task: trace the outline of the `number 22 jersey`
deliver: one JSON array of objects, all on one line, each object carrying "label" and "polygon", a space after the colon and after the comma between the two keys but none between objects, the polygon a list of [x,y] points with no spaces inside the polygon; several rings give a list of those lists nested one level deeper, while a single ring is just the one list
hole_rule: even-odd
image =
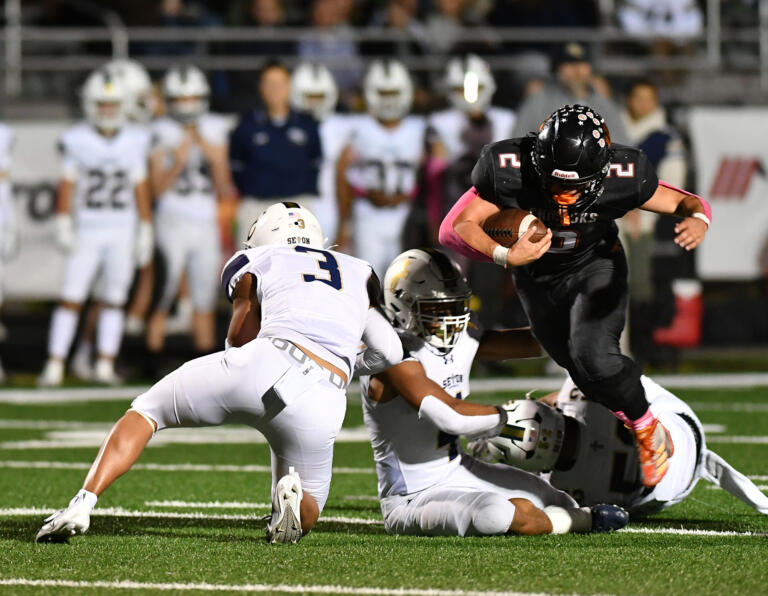
[{"label": "number 22 jersey", "polygon": [[146,179],[150,137],[147,131],[134,125],[126,124],[110,137],[103,135],[88,123],[82,122],[66,130],[61,137],[59,147],[61,155],[62,178],[74,183],[72,212],[78,227],[131,226],[135,224],[137,216],[134,187]]},{"label": "number 22 jersey", "polygon": [[261,308],[261,326],[258,337],[282,338],[298,344],[345,371],[350,379],[365,324],[370,301],[367,285],[372,275],[372,268],[367,262],[338,252],[313,248],[302,245],[266,245],[237,252],[225,265],[222,275],[222,287],[228,300],[232,301],[232,293],[243,276],[249,273],[255,276],[258,300]]},{"label": "number 22 jersey", "polygon": [[658,179],[651,163],[642,151],[628,146],[613,144],[609,173],[605,179],[603,192],[593,204],[574,217],[566,224],[561,218],[556,205],[544,188],[534,168],[531,157],[535,140],[534,136],[509,139],[485,146],[472,172],[472,183],[481,198],[497,205],[502,209],[515,208],[531,211],[552,230],[553,235],[551,248],[540,259],[518,269],[534,277],[543,278],[564,273],[587,262],[596,254],[604,254],[613,248],[619,235],[615,220],[649,200],[658,187]]}]

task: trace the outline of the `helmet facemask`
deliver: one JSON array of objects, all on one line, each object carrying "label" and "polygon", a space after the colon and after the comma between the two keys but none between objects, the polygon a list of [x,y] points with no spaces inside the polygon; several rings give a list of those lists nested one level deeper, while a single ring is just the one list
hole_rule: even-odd
[{"label": "helmet facemask", "polygon": [[414,315],[413,319],[414,331],[431,345],[441,351],[448,352],[456,346],[467,326],[470,318],[469,295],[455,297],[430,299],[418,299],[413,306]]}]

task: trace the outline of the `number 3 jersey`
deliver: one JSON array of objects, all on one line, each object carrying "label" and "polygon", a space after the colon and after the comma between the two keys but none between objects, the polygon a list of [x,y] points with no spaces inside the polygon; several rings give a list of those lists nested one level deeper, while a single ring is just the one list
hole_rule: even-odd
[{"label": "number 3 jersey", "polygon": [[509,139],[485,146],[473,170],[471,180],[480,197],[503,208],[517,208],[530,211],[545,223],[553,232],[551,248],[538,260],[517,269],[537,278],[562,274],[588,261],[594,255],[610,251],[616,243],[618,232],[615,220],[649,200],[658,187],[658,179],[651,163],[642,151],[628,146],[613,144],[610,168],[604,183],[604,190],[594,203],[583,212],[569,218],[567,222],[562,218],[557,205],[545,190],[534,168],[531,155],[533,151],[535,136]]},{"label": "number 3 jersey", "polygon": [[282,338],[298,344],[344,371],[350,379],[365,324],[370,302],[367,286],[372,274],[371,266],[362,260],[337,252],[312,248],[302,245],[269,245],[238,251],[225,265],[222,275],[222,288],[228,300],[232,301],[232,294],[241,278],[249,273],[255,276],[257,295],[261,310],[261,325],[258,337]]},{"label": "number 3 jersey", "polygon": [[[190,219],[208,221],[215,221],[217,213],[216,196],[210,167],[201,147],[197,144],[191,144],[185,166],[172,186],[165,191],[158,199],[157,213]],[[163,152],[163,168],[169,168],[173,165],[175,152],[188,134],[183,125],[169,117],[162,117],[152,123],[152,153]],[[202,114],[194,124],[199,135],[204,142],[212,146],[226,146],[228,142],[229,122],[224,117],[213,114]]]},{"label": "number 3 jersey", "polygon": [[113,226],[133,226],[137,218],[135,186],[146,179],[150,136],[146,130],[130,124],[123,125],[113,137],[103,136],[90,124],[84,122],[67,129],[62,135],[59,146],[62,163],[62,178],[74,183],[72,213],[79,228]]},{"label": "number 3 jersey", "polygon": [[[409,494],[426,489],[446,477],[460,462],[460,444],[457,436],[445,434],[430,422],[419,418],[417,410],[403,399],[396,396],[390,400],[375,402],[369,397],[370,377],[364,375],[360,380],[364,420],[369,431],[377,470],[379,498]],[[458,398],[466,398],[470,393],[469,380],[470,371],[479,343],[465,331],[455,347],[448,354],[441,354],[423,339],[409,334],[400,335],[407,354],[406,359],[421,362],[428,377],[439,385],[449,394]]]}]

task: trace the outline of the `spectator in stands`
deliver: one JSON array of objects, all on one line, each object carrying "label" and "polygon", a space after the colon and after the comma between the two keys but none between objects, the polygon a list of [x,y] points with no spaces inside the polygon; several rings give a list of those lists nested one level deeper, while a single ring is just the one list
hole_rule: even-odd
[{"label": "spectator in stands", "polygon": [[312,35],[298,41],[297,54],[303,59],[325,63],[331,71],[339,87],[342,96],[355,92],[359,86],[362,73],[362,66],[356,42],[352,38],[352,30],[346,19],[349,15],[350,6],[342,0],[314,0],[311,9],[311,17]]},{"label": "spectator in stands", "polygon": [[618,108],[610,98],[600,93],[594,88],[593,81],[594,76],[587,50],[583,44],[570,42],[560,48],[553,58],[554,80],[546,82],[539,90],[528,96],[519,107],[513,136],[524,136],[530,132],[538,130],[540,123],[554,111],[564,105],[580,103],[593,107],[605,118],[614,142],[627,143],[628,139]]},{"label": "spectator in stands", "polygon": [[395,40],[378,40],[365,42],[362,48],[364,54],[379,57],[391,57],[402,61],[412,56],[422,54],[419,42],[424,36],[424,26],[416,19],[417,4],[416,0],[389,0],[383,9],[374,14],[369,24],[374,27],[385,27],[394,34],[398,34],[402,36]]},{"label": "spectator in stands", "polygon": [[621,0],[617,8],[617,17],[620,25],[628,33],[636,35],[651,35],[667,38],[676,42],[701,34],[703,30],[703,14],[701,8],[696,0]]},{"label": "spectator in stands", "polygon": [[259,89],[263,106],[243,115],[230,139],[230,159],[235,185],[243,198],[238,211],[238,239],[245,240],[251,224],[264,209],[274,202],[283,201],[296,201],[312,210],[318,194],[317,181],[322,154],[317,121],[310,115],[290,109],[290,72],[279,63],[270,63],[263,69],[259,81]]},{"label": "spectator in stands", "polygon": [[[675,311],[672,280],[682,273],[683,277],[690,277],[690,256],[674,243],[674,220],[667,222],[648,211],[634,210],[618,221],[623,237],[629,265],[629,284],[630,308],[628,329],[631,349],[636,361],[643,363],[651,354],[653,324],[660,311],[670,313],[665,317],[668,322]],[[679,188],[685,186],[686,172],[686,161],[684,148],[680,135],[668,124],[664,109],[660,106],[656,86],[648,80],[638,80],[632,84],[627,95],[622,118],[632,144],[642,149],[656,169],[660,180]],[[700,330],[700,321],[688,324]],[[691,310],[687,301],[682,310],[686,312]],[[693,285],[685,283],[689,290]]]}]

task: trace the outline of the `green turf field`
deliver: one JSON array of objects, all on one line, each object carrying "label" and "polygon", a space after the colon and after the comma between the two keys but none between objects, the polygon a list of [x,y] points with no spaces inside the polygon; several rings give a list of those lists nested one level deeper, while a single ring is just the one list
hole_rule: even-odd
[{"label": "green turf field", "polygon": [[[268,546],[261,518],[269,509],[268,449],[249,428],[186,432],[168,442],[149,446],[134,470],[120,480],[100,499],[89,533],[66,544],[34,544],[33,538],[47,512],[64,506],[79,487],[108,425],[124,412],[128,401],[73,402],[44,405],[3,403],[0,392],[0,593],[55,594],[143,593],[162,588],[168,593],[240,593],[250,591],[283,593],[460,594],[483,591],[556,594],[768,594],[768,519],[727,494],[701,482],[687,501],[652,519],[631,523],[628,529],[615,534],[460,539],[387,536],[381,526],[370,446],[356,435],[363,423],[359,401],[352,398],[344,425],[351,442],[338,443],[330,498],[317,529],[295,546]],[[722,426],[708,433],[709,447],[768,490],[768,388],[674,391],[692,403],[703,423]],[[474,398],[500,402],[510,395],[485,395]]]}]

